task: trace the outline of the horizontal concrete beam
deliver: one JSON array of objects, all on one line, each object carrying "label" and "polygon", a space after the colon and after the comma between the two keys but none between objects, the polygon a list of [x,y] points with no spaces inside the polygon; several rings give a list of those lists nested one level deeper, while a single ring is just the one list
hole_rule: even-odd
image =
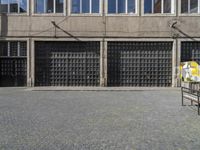
[{"label": "horizontal concrete beam", "polygon": [[[150,37],[171,37],[175,35],[179,37],[184,37],[187,35],[193,37],[200,37],[200,17],[182,17],[176,18],[175,16],[169,17],[156,17],[148,16],[143,17],[125,16],[110,16],[105,19],[100,16],[80,17],[76,16],[72,17],[64,17],[36,16],[32,17],[26,16],[14,16],[11,15],[7,16],[0,16],[1,24],[0,22],[1,35],[5,37],[23,36],[24,37],[67,37],[72,38],[72,36],[83,37],[104,37],[102,36],[111,37],[135,37],[139,38]],[[183,33],[173,29],[170,26],[173,21],[177,21],[176,27],[178,27]],[[54,21],[58,27],[57,29],[52,23]]]}]

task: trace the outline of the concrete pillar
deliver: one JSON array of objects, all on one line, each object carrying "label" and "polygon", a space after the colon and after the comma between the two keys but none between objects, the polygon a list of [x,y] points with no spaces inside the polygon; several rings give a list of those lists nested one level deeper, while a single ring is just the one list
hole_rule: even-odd
[{"label": "concrete pillar", "polygon": [[179,68],[181,60],[181,42],[177,39],[175,39],[173,43],[173,55],[172,55],[173,57],[172,66],[173,64],[172,69],[173,67],[172,80],[172,87],[179,87],[181,83],[180,76],[180,70]]},{"label": "concrete pillar", "polygon": [[172,56],[172,87],[177,87],[177,40],[175,40],[173,41]]},{"label": "concrete pillar", "polygon": [[30,82],[32,87],[35,86],[35,55],[34,40],[32,39],[30,39],[30,51],[29,49],[30,53],[30,58],[29,56],[30,62]]},{"label": "concrete pillar", "polygon": [[29,38],[27,41],[27,86],[30,87],[31,87],[31,41]]},{"label": "concrete pillar", "polygon": [[100,42],[100,86],[107,86],[107,42],[103,40],[103,41]]},{"label": "concrete pillar", "polygon": [[107,48],[107,41],[105,41],[104,44],[104,86],[107,86],[107,80],[108,76],[107,78],[108,75],[107,70],[108,70],[107,65],[107,60],[108,56],[107,53],[108,55]]},{"label": "concrete pillar", "polygon": [[180,72],[179,65],[180,67],[181,57],[181,40],[178,40],[177,38],[177,58],[176,56],[177,60],[176,58],[177,66],[177,86],[181,86]]}]

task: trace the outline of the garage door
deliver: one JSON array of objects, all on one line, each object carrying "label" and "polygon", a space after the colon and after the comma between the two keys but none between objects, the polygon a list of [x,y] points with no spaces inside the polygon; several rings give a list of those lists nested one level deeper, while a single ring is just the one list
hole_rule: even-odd
[{"label": "garage door", "polygon": [[0,42],[0,86],[26,86],[27,82],[27,47],[26,42],[21,42],[14,41],[10,42]]},{"label": "garage door", "polygon": [[181,60],[182,62],[186,61],[190,61],[192,60],[197,61],[200,65],[200,42],[182,42],[181,45]]},{"label": "garage door", "polygon": [[166,87],[171,86],[172,82],[172,42],[108,42],[108,85],[111,86],[156,86],[160,87],[161,86]]},{"label": "garage door", "polygon": [[35,42],[35,63],[36,61],[35,70],[35,80],[36,86],[98,86],[100,81],[100,42]]}]

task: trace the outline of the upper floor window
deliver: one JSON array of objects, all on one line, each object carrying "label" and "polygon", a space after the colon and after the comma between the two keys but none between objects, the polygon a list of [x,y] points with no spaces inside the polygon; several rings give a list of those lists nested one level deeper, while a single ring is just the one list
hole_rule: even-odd
[{"label": "upper floor window", "polygon": [[12,41],[8,42],[4,41],[1,41],[0,44],[0,57],[13,57],[11,56],[17,57],[15,56],[19,57],[22,57],[27,56],[27,43],[23,41]]},{"label": "upper floor window", "polygon": [[173,14],[174,12],[174,0],[144,0],[144,13],[147,14]]},{"label": "upper floor window", "polygon": [[3,13],[26,13],[27,11],[27,0],[0,0],[0,12]]},{"label": "upper floor window", "polygon": [[121,13],[124,14],[135,14],[136,12],[136,1],[138,0],[108,0],[108,13],[111,14]]},{"label": "upper floor window", "polygon": [[200,13],[200,1],[198,0],[181,0],[181,13]]},{"label": "upper floor window", "polygon": [[35,13],[63,13],[64,4],[63,0],[35,0]]},{"label": "upper floor window", "polygon": [[71,12],[74,13],[89,13],[87,14],[96,13],[100,13],[100,0],[71,0]]}]

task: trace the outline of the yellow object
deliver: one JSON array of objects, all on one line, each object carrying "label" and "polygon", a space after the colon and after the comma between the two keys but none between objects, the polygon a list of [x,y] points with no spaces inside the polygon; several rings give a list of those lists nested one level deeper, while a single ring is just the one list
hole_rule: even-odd
[{"label": "yellow object", "polygon": [[180,78],[183,80],[181,81],[192,82],[200,82],[200,67],[198,63],[194,61],[189,61],[187,62],[181,62],[180,69]]}]

